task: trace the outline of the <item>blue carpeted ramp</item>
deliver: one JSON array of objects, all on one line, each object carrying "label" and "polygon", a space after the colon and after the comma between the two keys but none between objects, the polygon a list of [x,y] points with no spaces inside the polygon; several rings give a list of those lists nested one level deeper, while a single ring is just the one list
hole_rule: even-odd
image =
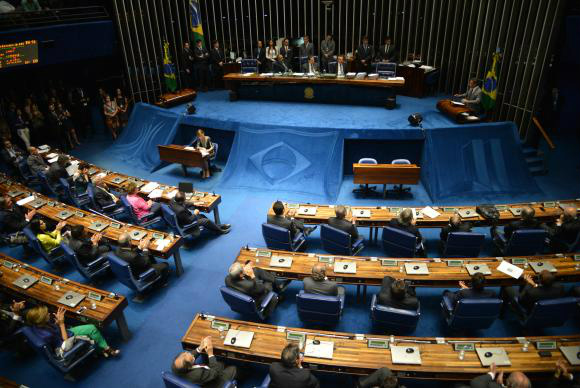
[{"label": "blue carpeted ramp", "polygon": [[261,126],[246,126],[239,127],[220,186],[226,188],[239,188],[276,191],[276,193],[301,193],[313,195],[318,197],[325,196],[327,200],[336,200],[342,180],[342,164],[343,142],[340,131],[332,131],[297,129],[285,127],[275,127],[267,130]]},{"label": "blue carpeted ramp", "polygon": [[504,197],[508,199],[513,196],[526,193],[530,195],[540,193],[539,188],[528,170],[519,141],[515,124],[510,122],[489,123],[458,128],[440,128],[427,130],[422,167],[422,181],[433,201],[450,201],[471,196],[493,200]]}]

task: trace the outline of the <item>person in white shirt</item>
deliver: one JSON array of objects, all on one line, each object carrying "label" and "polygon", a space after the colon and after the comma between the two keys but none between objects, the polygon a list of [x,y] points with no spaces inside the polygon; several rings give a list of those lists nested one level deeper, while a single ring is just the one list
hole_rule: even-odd
[{"label": "person in white shirt", "polygon": [[266,49],[266,57],[268,65],[267,64],[267,69],[271,71],[273,67],[273,63],[277,60],[278,51],[273,40],[271,38],[268,42],[268,46]]},{"label": "person in white shirt", "polygon": [[314,55],[313,57],[312,55],[308,57],[308,61],[303,66],[303,72],[307,73],[312,74],[316,73],[318,71],[318,67],[315,61]]}]

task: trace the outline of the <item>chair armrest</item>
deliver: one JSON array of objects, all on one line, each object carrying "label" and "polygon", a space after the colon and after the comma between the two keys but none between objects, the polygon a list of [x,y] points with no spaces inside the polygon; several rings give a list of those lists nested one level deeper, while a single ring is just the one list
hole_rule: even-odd
[{"label": "chair armrest", "polygon": [[231,381],[227,381],[223,386],[223,388],[236,388],[237,386],[237,381],[235,380],[229,380]]},{"label": "chair armrest", "polygon": [[505,245],[507,242],[507,240],[504,233],[498,232],[497,231],[495,240]]},{"label": "chair armrest", "polygon": [[274,297],[278,297],[277,296],[276,292],[270,291],[263,299],[260,304],[260,308],[261,310],[265,309]]},{"label": "chair armrest", "polygon": [[149,281],[154,279],[156,275],[155,269],[151,268],[150,269],[139,275],[138,281]]},{"label": "chair armrest", "polygon": [[93,261],[89,262],[86,266],[89,268],[93,268],[99,266],[104,262],[107,262],[108,264],[108,260],[106,256],[101,256],[99,257]]},{"label": "chair armrest", "polygon": [[372,297],[371,302],[371,311],[375,309],[376,309],[377,303],[377,296],[375,293]]},{"label": "chair armrest", "polygon": [[341,312],[344,308],[345,301],[346,295],[346,294],[339,294],[338,296],[339,302],[340,300]]},{"label": "chair armrest", "polygon": [[304,234],[301,232],[298,233],[294,236],[293,243],[298,243],[303,237],[304,239]]},{"label": "chair armrest", "polygon": [[146,221],[152,217],[156,216],[152,213],[150,212],[144,215],[140,218],[139,217],[139,221]]},{"label": "chair armrest", "polygon": [[444,293],[441,304],[447,314],[451,314],[451,313],[454,309],[453,302],[452,298]]},{"label": "chair armrest", "polygon": [[364,241],[364,238],[360,237],[353,243],[352,248],[353,246],[353,250],[354,249],[361,245]]},{"label": "chair armrest", "polygon": [[91,343],[85,340],[76,340],[76,341],[71,349],[63,354],[63,359],[65,362],[69,362],[77,357],[91,347]]},{"label": "chair armrest", "polygon": [[269,386],[271,379],[270,375],[268,374],[263,381],[260,387],[258,388],[267,388]]},{"label": "chair armrest", "polygon": [[115,209],[117,205],[114,203],[112,203],[112,204],[104,206],[101,206],[101,209],[104,211],[110,211],[115,210]]},{"label": "chair armrest", "polygon": [[188,233],[190,232],[190,229],[194,229],[194,228],[198,227],[198,222],[196,221],[192,223],[184,226],[179,227],[185,232]]}]

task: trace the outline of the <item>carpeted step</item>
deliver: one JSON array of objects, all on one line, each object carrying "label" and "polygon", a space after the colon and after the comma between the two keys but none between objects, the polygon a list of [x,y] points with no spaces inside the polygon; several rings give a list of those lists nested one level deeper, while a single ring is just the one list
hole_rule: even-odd
[{"label": "carpeted step", "polygon": [[547,169],[542,166],[534,166],[534,167],[529,168],[531,175],[536,176],[546,175],[547,173]]},{"label": "carpeted step", "polygon": [[536,148],[523,145],[521,146],[524,148],[522,148],[524,155],[527,159],[527,157],[537,156],[538,152],[538,151]]},{"label": "carpeted step", "polygon": [[544,164],[544,161],[542,157],[536,156],[532,156],[534,157],[526,157],[525,160],[529,167],[542,166],[543,168]]}]

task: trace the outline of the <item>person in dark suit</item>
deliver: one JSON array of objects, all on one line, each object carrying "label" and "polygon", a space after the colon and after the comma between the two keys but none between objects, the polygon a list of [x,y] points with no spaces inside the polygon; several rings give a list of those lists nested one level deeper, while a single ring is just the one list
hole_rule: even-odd
[{"label": "person in dark suit", "polygon": [[453,302],[453,306],[455,306],[459,300],[466,298],[468,299],[481,298],[495,298],[496,295],[494,291],[485,289],[485,284],[486,280],[484,275],[478,272],[471,276],[471,287],[467,286],[464,281],[459,281],[459,285],[461,289],[459,291],[453,292],[446,290],[444,291],[444,295],[450,296]]},{"label": "person in dark suit", "polygon": [[[535,210],[530,207],[523,207],[521,214],[521,220],[514,221],[504,227],[504,235],[507,241],[515,231],[523,229],[537,229],[541,228],[540,222],[535,218]],[[498,234],[496,226],[493,226],[490,230],[492,237],[496,238],[497,234]]]},{"label": "person in dark suit", "polygon": [[312,43],[311,44],[309,35],[305,35],[303,38],[303,44],[299,46],[299,54],[300,58],[305,58],[307,57],[314,56],[314,47]]},{"label": "person in dark suit", "polygon": [[374,56],[374,48],[369,44],[367,36],[363,36],[361,45],[357,48],[356,52],[356,56],[358,65],[358,71],[363,72],[369,72],[371,63]]},{"label": "person in dark suit", "polygon": [[473,378],[470,383],[470,388],[502,388],[506,387],[515,388],[531,388],[531,382],[524,373],[517,371],[511,372],[506,381],[504,386],[504,376],[503,371],[498,372],[495,364],[491,364],[489,373]]},{"label": "person in dark suit", "polygon": [[402,279],[395,279],[389,276],[385,276],[382,282],[381,288],[378,295],[378,304],[400,309],[412,310],[416,310],[420,304],[415,294],[415,289],[408,287]]},{"label": "person in dark suit", "polygon": [[356,388],[406,388],[399,384],[398,378],[394,375],[390,369],[386,367],[382,367],[371,374],[367,376],[363,376],[359,378],[357,383]]},{"label": "person in dark suit", "polygon": [[312,374],[310,370],[302,368],[302,358],[300,350],[296,344],[290,342],[283,350],[281,356],[281,362],[273,362],[270,366],[269,374],[271,379],[268,388],[320,388],[319,381]]},{"label": "person in dark suit", "polygon": [[556,368],[553,376],[546,386],[548,388],[580,388],[580,376],[572,374],[568,369],[567,363],[561,359],[556,362]]},{"label": "person in dark suit", "polygon": [[24,308],[25,310],[25,301],[17,301],[0,291],[0,349],[4,346],[2,340],[6,339],[16,332],[23,324],[25,315]]},{"label": "person in dark suit", "polygon": [[85,266],[105,253],[110,251],[110,247],[108,245],[100,243],[102,236],[101,232],[94,234],[90,239],[84,236],[84,229],[82,225],[75,225],[70,228],[70,237],[68,241],[68,245],[75,253],[80,263]]},{"label": "person in dark suit", "polygon": [[10,234],[20,232],[24,229],[33,218],[36,213],[36,210],[32,210],[25,214],[23,208],[15,205],[9,196],[0,197],[0,231],[4,234]]},{"label": "person in dark suit", "polygon": [[13,144],[6,138],[3,142],[4,148],[0,151],[0,155],[2,159],[6,164],[8,166],[12,167],[14,172],[18,171],[18,163],[24,159],[24,152],[20,148]]},{"label": "person in dark suit", "polygon": [[307,73],[317,73],[318,71],[318,66],[316,62],[315,61],[315,57],[313,56],[309,56],[307,62],[303,64],[302,72]]},{"label": "person in dark suit", "polygon": [[152,268],[162,277],[162,282],[166,282],[169,272],[169,267],[167,262],[157,263],[154,258],[150,255],[148,247],[152,237],[147,236],[140,241],[137,248],[133,248],[131,245],[131,237],[127,232],[120,235],[118,242],[118,246],[115,253],[118,257],[127,262],[134,277],[139,277],[139,275]]},{"label": "person in dark suit", "polygon": [[186,83],[188,87],[193,87],[194,64],[194,60],[195,60],[193,51],[191,50],[189,42],[184,42],[184,46],[182,52],[182,65],[186,73]]},{"label": "person in dark suit", "polygon": [[99,211],[103,208],[115,204],[118,206],[122,206],[119,200],[115,195],[110,192],[103,179],[103,177],[98,176],[93,178],[94,192],[95,204],[101,208],[95,210]]},{"label": "person in dark suit", "polygon": [[[209,336],[202,339],[200,346],[192,352],[180,352],[174,359],[172,365],[172,372],[178,376],[194,384],[197,384],[205,388],[222,388],[227,382],[236,378],[238,373],[236,366],[227,366],[216,360],[213,351],[212,339]],[[204,363],[195,365],[195,359],[201,355],[205,356]]]},{"label": "person in dark suit", "polygon": [[326,264],[322,263],[318,263],[313,266],[312,271],[312,276],[304,278],[303,282],[304,286],[304,290],[308,293],[330,296],[344,295],[345,291],[344,287],[338,286],[336,282],[327,279],[326,274]]},{"label": "person in dark suit", "polygon": [[335,43],[333,39],[331,34],[327,34],[326,38],[321,44],[321,56],[320,54],[321,69],[324,71],[328,71],[328,63],[334,58],[335,50]]},{"label": "person in dark suit", "polygon": [[196,42],[196,45],[193,51],[194,55],[194,60],[195,78],[199,89],[204,91],[204,92],[208,90],[209,82],[209,71],[208,62],[209,54],[207,50],[203,46],[202,42],[199,38]]},{"label": "person in dark suit", "polygon": [[286,65],[290,70],[291,68],[291,64],[293,56],[293,52],[291,47],[289,46],[289,42],[288,38],[285,38],[281,47],[280,50],[279,54],[282,55],[284,61]]},{"label": "person in dark suit", "polygon": [[274,215],[267,215],[267,223],[270,224],[279,226],[288,230],[291,232],[291,237],[294,238],[297,233],[302,232],[307,236],[314,231],[317,227],[305,227],[302,222],[293,218],[295,213],[294,209],[289,209],[287,216],[284,216],[284,210],[285,212],[284,204],[280,201],[276,201],[273,206]]},{"label": "person in dark suit", "polygon": [[223,76],[223,65],[225,62],[225,56],[223,52],[220,48],[219,41],[215,40],[212,43],[212,49],[210,55],[211,70],[213,81],[213,87],[216,88],[220,87]]},{"label": "person in dark suit", "polygon": [[417,248],[417,254],[423,256],[425,255],[423,244],[424,239],[419,230],[416,226],[416,220],[413,216],[412,209],[406,208],[400,212],[398,217],[389,221],[389,226],[402,230],[414,235],[418,242],[422,242],[419,248]]},{"label": "person in dark suit", "polygon": [[199,227],[202,226],[207,229],[220,234],[228,234],[232,226],[229,224],[218,225],[200,213],[198,209],[195,209],[193,205],[186,203],[186,198],[184,192],[178,192],[170,203],[169,206],[175,213],[180,227],[191,224],[197,221],[197,225],[195,227],[198,231],[194,233],[199,233]]},{"label": "person in dark suit", "polygon": [[380,46],[379,50],[376,54],[376,58],[378,61],[395,62],[397,61],[398,57],[396,46],[394,45],[390,36],[386,36],[384,40],[384,45]]},{"label": "person in dark suit", "polygon": [[37,174],[40,172],[44,172],[45,174],[48,169],[48,166],[38,152],[38,149],[34,147],[29,147],[28,149],[29,155],[27,159],[27,163],[30,169],[33,174]]},{"label": "person in dark suit", "polygon": [[515,302],[516,298],[518,302],[528,313],[532,308],[535,302],[548,299],[560,298],[565,296],[565,291],[563,286],[561,283],[557,282],[555,276],[547,270],[543,270],[539,275],[539,284],[536,283],[529,274],[524,274],[523,279],[527,284],[519,288],[519,290],[515,287],[502,287],[502,297],[504,300],[504,304]]},{"label": "person in dark suit", "polygon": [[346,75],[347,71],[347,64],[346,64],[344,55],[339,55],[338,54],[336,63],[331,61],[328,65],[328,72],[331,73],[336,74],[338,78],[339,77],[343,77]]},{"label": "person in dark suit", "polygon": [[284,58],[282,54],[278,54],[276,60],[273,64],[273,65],[272,69],[274,73],[286,73],[290,71],[290,69],[284,60]]},{"label": "person in dark suit", "polygon": [[442,243],[446,243],[449,233],[456,232],[471,232],[471,225],[467,222],[462,222],[461,218],[458,214],[454,214],[454,215],[450,217],[449,223],[447,226],[443,227],[440,233],[440,239]]},{"label": "person in dark suit", "polygon": [[69,160],[68,156],[62,154],[58,156],[58,160],[50,165],[46,173],[46,176],[49,182],[54,185],[60,185],[60,178],[67,180],[69,180],[69,175],[66,169],[70,164],[70,160]]},{"label": "person in dark suit", "polygon": [[354,224],[354,218],[352,222],[350,222],[345,219],[346,215],[346,209],[343,205],[339,205],[335,207],[335,217],[330,217],[328,220],[328,225],[335,228],[343,231],[351,235],[351,242],[355,242],[359,237],[357,228]]},{"label": "person in dark suit", "polygon": [[[254,268],[250,263],[246,263],[243,267],[241,263],[235,262],[229,268],[228,274],[225,279],[226,286],[236,290],[251,297],[255,300],[256,305],[260,305],[261,301],[270,291],[274,290],[276,283],[274,276],[268,272],[258,268]],[[269,315],[277,305],[278,299],[274,296],[265,310],[266,315]]]},{"label": "person in dark suit", "polygon": [[255,50],[255,59],[257,59],[259,72],[263,72],[265,68],[266,64],[266,50],[263,46],[263,42],[262,40],[258,40],[257,42],[257,46]]},{"label": "person in dark suit", "polygon": [[553,226],[547,228],[549,235],[549,241],[550,249],[555,252],[564,252],[568,251],[570,245],[574,243],[580,232],[580,221],[577,216],[577,209],[574,207],[569,207],[565,209],[563,213]]}]

